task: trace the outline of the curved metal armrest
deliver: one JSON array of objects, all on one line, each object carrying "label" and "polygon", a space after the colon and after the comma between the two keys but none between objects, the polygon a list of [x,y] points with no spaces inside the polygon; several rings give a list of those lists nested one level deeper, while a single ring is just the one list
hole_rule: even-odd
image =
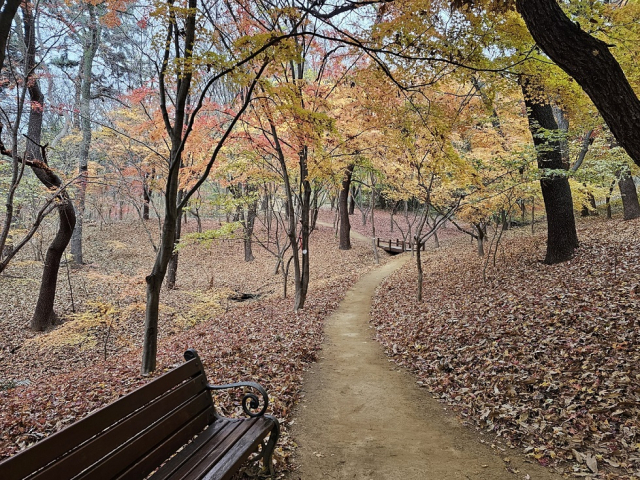
[{"label": "curved metal armrest", "polygon": [[245,393],[242,399],[242,407],[245,414],[251,417],[258,417],[264,415],[267,409],[269,402],[268,393],[260,384],[253,382],[240,382],[224,385],[217,385],[207,384],[206,388],[210,390],[221,390],[233,388],[248,387],[257,390],[262,397],[263,405],[261,409],[257,412],[251,411],[260,408],[260,399],[255,393],[249,392]]}]

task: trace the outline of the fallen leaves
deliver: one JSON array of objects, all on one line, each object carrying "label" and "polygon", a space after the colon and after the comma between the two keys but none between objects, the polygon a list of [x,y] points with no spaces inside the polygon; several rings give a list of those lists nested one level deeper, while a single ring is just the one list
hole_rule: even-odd
[{"label": "fallen leaves", "polygon": [[[144,306],[144,276],[152,263],[153,251],[135,225],[120,224],[89,230],[88,257],[95,264],[70,272],[78,314],[69,316],[68,285],[60,282],[57,309],[68,321],[48,333],[36,334],[24,328],[31,312],[31,299],[37,291],[40,268],[19,271],[27,278],[1,278],[4,297],[0,319],[0,406],[0,458],[10,455],[101,407],[149,381],[139,374]],[[163,292],[161,300],[158,368],[151,379],[180,364],[186,348],[195,348],[203,359],[210,382],[219,384],[245,380],[257,381],[266,387],[272,401],[268,411],[282,420],[283,436],[276,451],[278,470],[284,471],[293,447],[287,432],[295,404],[299,400],[304,371],[315,360],[322,341],[323,320],[331,313],[358,276],[374,267],[371,247],[357,244],[349,251],[339,251],[331,229],[321,228],[311,238],[311,280],[307,304],[303,310],[293,314],[293,299],[281,299],[282,277],[273,273],[275,258],[255,246],[256,261],[244,263],[241,243],[222,242],[210,248],[191,247],[181,251],[177,290]],[[225,392],[217,395],[216,402],[222,414],[232,416],[241,414],[241,392]],[[234,292],[257,294],[259,298],[240,303],[225,300]],[[112,261],[104,245],[117,246],[118,260]]]},{"label": "fallen leaves", "polygon": [[454,405],[460,415],[484,430],[498,434],[544,465],[560,465],[566,472],[602,478],[634,478],[640,476],[640,444],[637,439],[640,428],[640,329],[637,322],[640,300],[633,292],[640,279],[640,247],[636,244],[640,231],[639,222],[593,221],[580,226],[581,247],[572,261],[551,267],[540,263],[544,238],[515,232],[502,246],[495,268],[489,268],[487,285],[482,282],[482,260],[473,256],[473,249],[466,241],[429,254],[425,262],[425,303],[416,305],[415,261],[386,281],[379,291],[371,311],[379,338],[395,361],[415,371],[420,381],[444,402]]}]

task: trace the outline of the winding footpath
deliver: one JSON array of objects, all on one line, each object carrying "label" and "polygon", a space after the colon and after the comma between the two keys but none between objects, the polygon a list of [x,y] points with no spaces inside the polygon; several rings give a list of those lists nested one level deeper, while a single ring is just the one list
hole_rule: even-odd
[{"label": "winding footpath", "polygon": [[[492,437],[479,435],[463,427],[455,416],[449,415],[444,406],[431,398],[426,390],[419,387],[412,376],[389,361],[374,338],[375,332],[369,325],[371,302],[376,288],[384,278],[403,265],[411,256],[405,253],[361,278],[352,288],[334,314],[327,319],[324,343],[319,362],[308,373],[304,388],[305,396],[298,409],[291,436],[298,445],[297,462],[302,468],[287,477],[292,480],[336,479],[381,480],[515,479],[548,480],[562,478],[539,466],[528,462],[514,450],[503,451],[489,446]],[[479,438],[484,438],[487,444],[482,444]]]}]

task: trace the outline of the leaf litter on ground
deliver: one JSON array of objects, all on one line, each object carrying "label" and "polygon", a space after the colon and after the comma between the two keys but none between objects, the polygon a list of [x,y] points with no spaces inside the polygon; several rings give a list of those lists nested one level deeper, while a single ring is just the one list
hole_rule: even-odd
[{"label": "leaf litter on ground", "polygon": [[411,262],[384,282],[378,290],[372,308],[372,321],[389,357],[413,371],[431,394],[453,407],[465,422],[503,438],[508,445],[522,450],[540,463],[579,477],[610,479],[640,479],[640,327],[638,323],[640,300],[640,221],[597,220],[579,224],[580,247],[571,261],[552,266],[541,263],[545,246],[544,232],[532,236],[524,230],[511,231],[499,246],[495,266],[490,258],[484,283],[483,274],[486,260],[473,255],[476,248],[467,239],[450,242],[447,247],[427,253],[425,260],[424,302],[416,303],[416,262]]}]

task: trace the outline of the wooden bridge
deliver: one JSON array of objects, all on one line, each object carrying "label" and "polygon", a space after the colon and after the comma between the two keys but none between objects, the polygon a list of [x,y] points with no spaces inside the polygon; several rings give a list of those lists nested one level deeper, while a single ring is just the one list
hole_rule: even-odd
[{"label": "wooden bridge", "polygon": [[[382,249],[390,253],[395,254],[402,253],[408,251],[415,251],[417,244],[413,242],[396,239],[397,240],[384,240],[380,238],[376,238],[376,243],[377,247]],[[425,242],[419,245],[421,250],[425,252]]]}]

